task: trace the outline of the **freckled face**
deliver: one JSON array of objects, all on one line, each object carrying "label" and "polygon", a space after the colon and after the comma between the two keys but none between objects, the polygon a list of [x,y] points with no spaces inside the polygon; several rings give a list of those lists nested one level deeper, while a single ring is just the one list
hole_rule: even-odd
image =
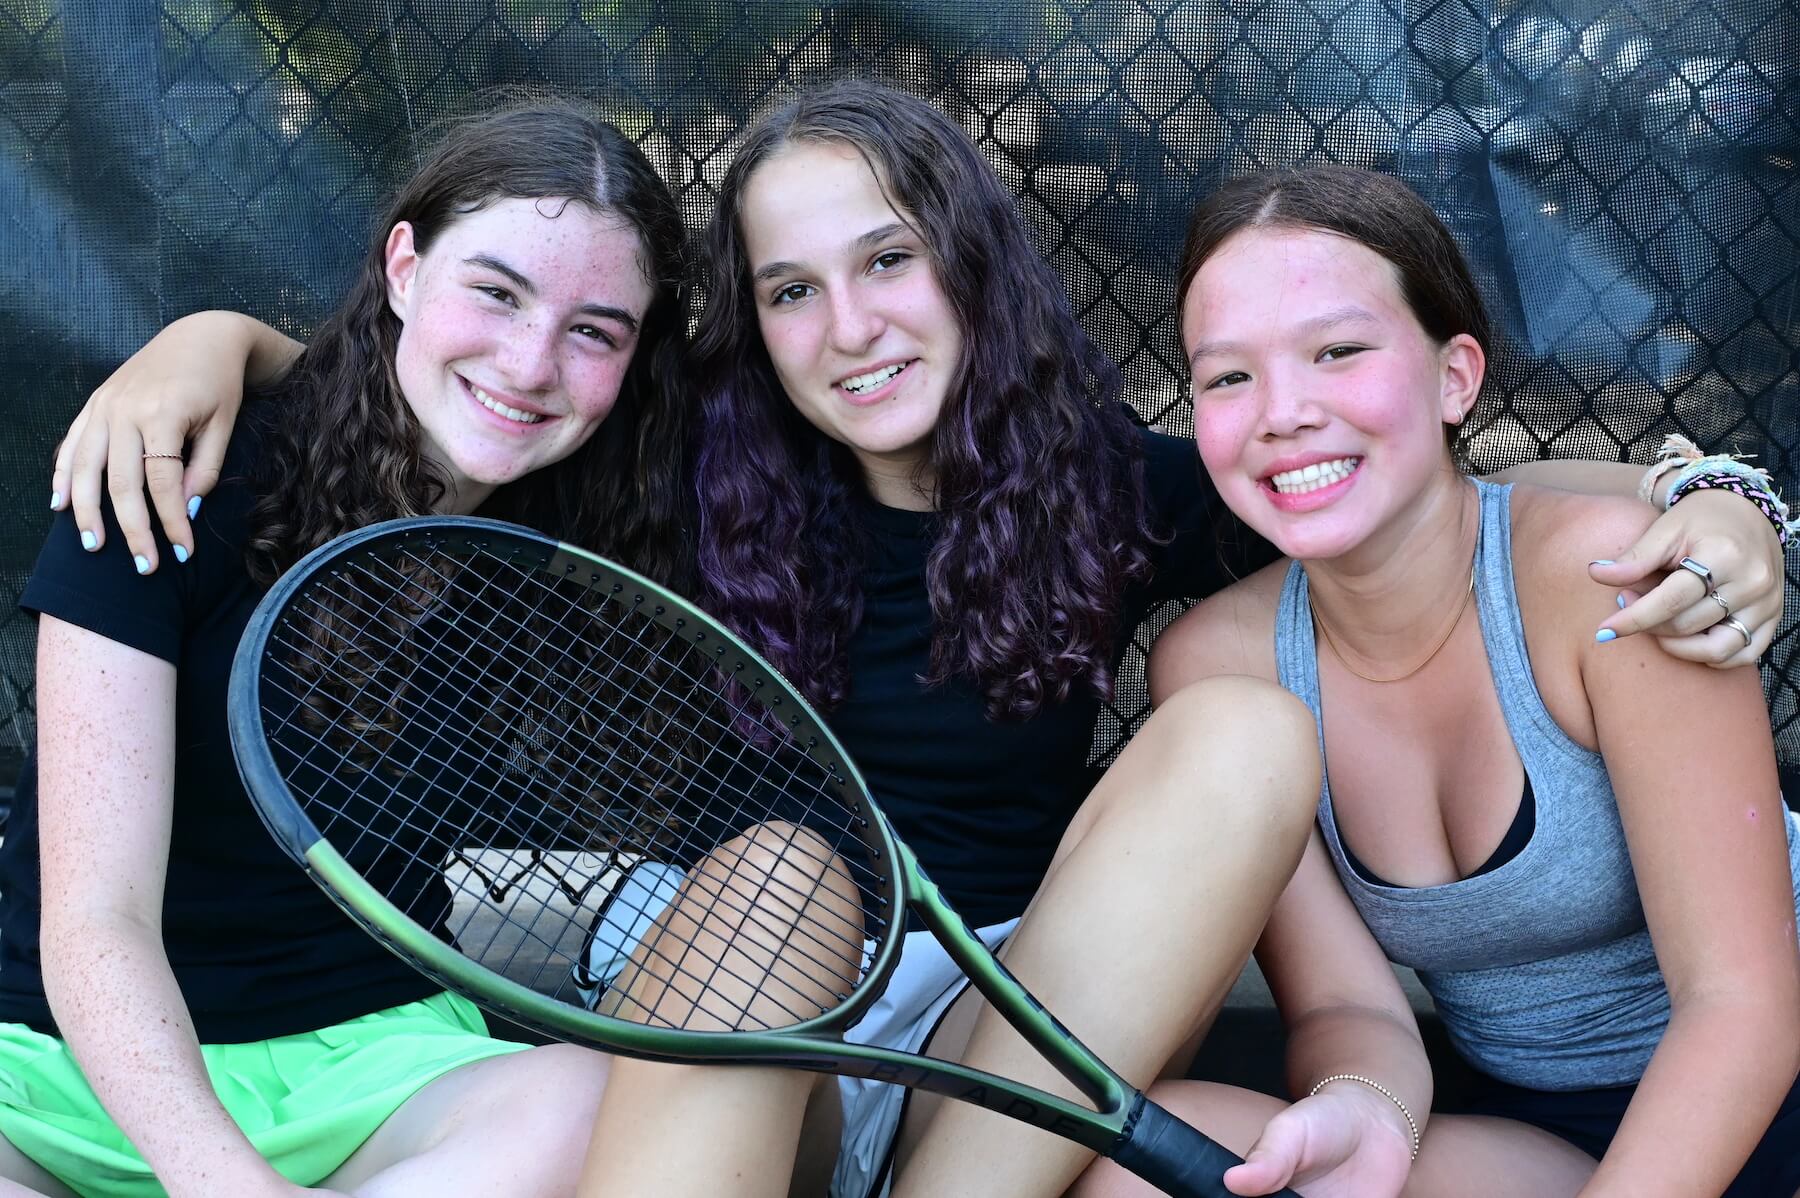
[{"label": "freckled face", "polygon": [[442,230],[427,252],[417,254],[410,224],[395,225],[386,247],[389,305],[403,323],[394,363],[401,391],[423,429],[426,451],[451,473],[454,488],[445,508],[467,512],[495,488],[569,456],[590,437],[613,408],[652,296],[639,236],[617,216],[558,199],[506,199],[455,220]]},{"label": "freckled face", "polygon": [[[1353,240],[1314,230],[1250,229],[1230,237],[1202,266],[1183,304],[1182,335],[1192,366],[1197,440],[1204,463],[1227,504],[1290,557],[1331,558],[1354,548],[1453,471],[1443,440],[1444,423],[1460,423],[1480,384],[1480,352],[1473,339],[1460,335],[1441,347],[1426,333],[1402,297],[1397,272],[1389,261]],[[1473,386],[1466,371],[1446,363],[1466,363],[1474,349]]]},{"label": "freckled face", "polygon": [[856,150],[838,143],[799,143],[782,150],[755,170],[744,191],[739,213],[762,335],[778,378],[794,407],[822,433],[848,446],[871,475],[919,470],[962,355],[962,328],[937,279],[923,239],[889,203],[868,164]]}]

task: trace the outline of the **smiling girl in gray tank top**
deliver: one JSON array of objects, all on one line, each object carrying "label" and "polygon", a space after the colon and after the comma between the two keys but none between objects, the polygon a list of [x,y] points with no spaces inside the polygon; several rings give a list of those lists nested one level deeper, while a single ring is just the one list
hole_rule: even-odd
[{"label": "smiling girl in gray tank top", "polygon": [[[1460,250],[1429,208],[1396,180],[1347,168],[1306,168],[1227,183],[1196,215],[1184,256],[1181,331],[1193,370],[1197,443],[1217,488],[1233,511],[1290,557],[1200,604],[1157,640],[1150,663],[1153,700],[1213,674],[1275,678],[1314,710],[1326,768],[1313,841],[1267,926],[1258,954],[1288,1027],[1288,1080],[1295,1102],[1195,1081],[1159,1086],[1156,1098],[1249,1159],[1225,1178],[1238,1194],[1290,1185],[1323,1198],[1627,1196],[1786,1198],[1800,1189],[1800,884],[1800,827],[1782,802],[1747,623],[1720,621],[1739,594],[1684,570],[1680,585],[1709,639],[1671,647],[1739,668],[1713,670],[1675,657],[1650,637],[1618,635],[1651,620],[1613,606],[1623,574],[1591,559],[1630,558],[1653,513],[1630,501],[1474,482],[1457,473],[1444,434],[1475,406],[1487,364],[1488,323]],[[1417,968],[1459,1053],[1484,1076],[1473,1119],[1434,1111],[1430,1064],[1389,960]],[[1141,1192],[1117,1178],[1095,1179],[1080,1198]]]}]

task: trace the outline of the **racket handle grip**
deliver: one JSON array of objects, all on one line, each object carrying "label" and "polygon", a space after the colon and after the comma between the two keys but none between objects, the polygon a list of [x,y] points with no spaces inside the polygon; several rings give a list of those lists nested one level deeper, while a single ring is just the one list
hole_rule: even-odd
[{"label": "racket handle grip", "polygon": [[[1126,1125],[1126,1129],[1109,1156],[1123,1168],[1163,1190],[1171,1198],[1234,1198],[1222,1183],[1222,1174],[1242,1159],[1140,1094]],[[1291,1189],[1281,1189],[1273,1198],[1302,1198]]]}]

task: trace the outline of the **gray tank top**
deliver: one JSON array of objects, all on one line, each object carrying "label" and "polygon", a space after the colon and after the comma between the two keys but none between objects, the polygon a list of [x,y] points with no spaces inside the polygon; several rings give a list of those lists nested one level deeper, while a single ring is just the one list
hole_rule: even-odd
[{"label": "gray tank top", "polygon": [[[1336,827],[1328,781],[1321,788],[1318,821],[1339,877],[1387,957],[1419,972],[1456,1047],[1474,1066],[1503,1081],[1544,1091],[1630,1084],[1639,1079],[1669,1019],[1669,998],[1651,945],[1616,803],[1602,758],[1571,741],[1555,722],[1536,691],[1516,599],[1511,561],[1510,488],[1475,482],[1482,508],[1476,559],[1476,608],[1495,687],[1508,731],[1536,797],[1536,825],[1529,841],[1512,859],[1490,872],[1440,886],[1401,889],[1362,876],[1347,859]],[[1277,617],[1275,648],[1281,684],[1308,704],[1323,727],[1315,639],[1305,572],[1297,561],[1286,575]],[[1786,828],[1796,907],[1800,911],[1800,820],[1789,810]]]}]

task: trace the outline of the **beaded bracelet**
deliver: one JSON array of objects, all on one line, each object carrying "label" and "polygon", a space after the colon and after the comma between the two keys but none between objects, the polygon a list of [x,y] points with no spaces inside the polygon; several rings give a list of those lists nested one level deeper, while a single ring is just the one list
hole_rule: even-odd
[{"label": "beaded bracelet", "polygon": [[1790,509],[1776,491],[1765,469],[1749,465],[1740,455],[1722,454],[1704,455],[1694,443],[1679,434],[1669,434],[1659,451],[1657,461],[1646,471],[1638,493],[1647,502],[1653,502],[1654,489],[1664,474],[1676,471],[1663,505],[1665,509],[1672,508],[1680,499],[1699,490],[1724,489],[1755,505],[1775,528],[1779,543],[1784,549],[1800,528],[1800,520],[1790,518]]},{"label": "beaded bracelet", "polygon": [[1308,1097],[1316,1096],[1326,1085],[1339,1081],[1353,1081],[1372,1088],[1393,1103],[1401,1113],[1409,1129],[1411,1137],[1411,1159],[1416,1161],[1419,1152],[1421,1138],[1417,1124],[1403,1101],[1395,1094],[1384,1086],[1365,1076],[1347,1073],[1331,1075],[1317,1082],[1309,1092]]}]

